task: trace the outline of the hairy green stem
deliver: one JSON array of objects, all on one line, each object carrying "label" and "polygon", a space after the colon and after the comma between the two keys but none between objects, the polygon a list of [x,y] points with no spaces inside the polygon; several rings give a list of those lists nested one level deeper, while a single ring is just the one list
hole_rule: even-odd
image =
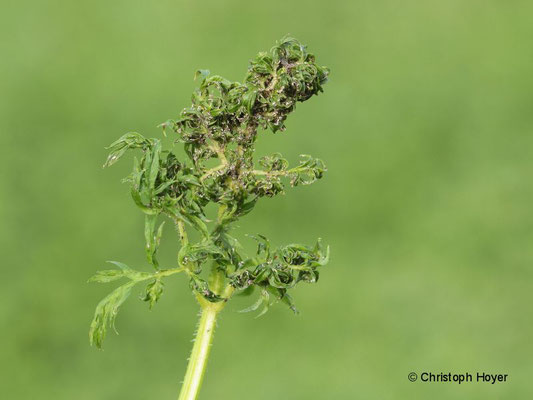
[{"label": "hairy green stem", "polygon": [[[210,350],[212,344],[216,323],[217,315],[225,307],[225,302],[212,303],[204,299],[200,296],[196,296],[202,309],[194,343],[187,369],[178,400],[196,400],[198,396],[206,368]],[[231,296],[232,290],[230,285],[224,290],[224,284],[225,278],[223,273],[217,270],[216,265],[213,265],[210,276],[210,287],[216,293]]]},{"label": "hairy green stem", "polygon": [[178,400],[196,400],[198,396],[204,375],[215,330],[217,314],[221,309],[214,304],[209,304],[202,308],[199,324],[194,342],[194,344],[181,390]]}]

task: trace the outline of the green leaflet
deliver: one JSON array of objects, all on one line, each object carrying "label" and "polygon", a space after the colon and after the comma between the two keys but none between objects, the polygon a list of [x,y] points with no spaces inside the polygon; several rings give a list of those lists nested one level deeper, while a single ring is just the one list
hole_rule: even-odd
[{"label": "green leaflet", "polygon": [[105,270],[97,271],[95,275],[90,278],[89,278],[88,282],[108,283],[122,278],[125,277],[124,272],[120,270]]},{"label": "green leaflet", "polygon": [[271,287],[266,288],[262,289],[260,296],[257,301],[250,306],[244,309],[239,311],[239,312],[243,313],[255,311],[262,305],[263,307],[259,314],[255,317],[258,318],[262,316],[267,313],[272,303],[270,303],[270,295],[274,295],[275,299],[279,300],[288,306],[296,315],[300,312],[296,309],[290,296],[285,290],[278,289]]},{"label": "green leaflet", "polygon": [[269,299],[270,297],[268,291],[264,290],[261,292],[261,296],[260,299],[263,306],[263,308],[260,312],[256,317],[257,318],[258,318],[264,315],[269,310],[271,303],[270,305]]},{"label": "green leaflet", "polygon": [[91,324],[89,336],[90,342],[100,348],[105,338],[108,326],[114,326],[115,319],[120,307],[129,295],[132,287],[137,283],[148,280],[153,279],[147,286],[144,296],[141,299],[148,302],[151,309],[160,298],[163,291],[163,286],[162,277],[172,275],[181,271],[180,269],[166,270],[160,270],[155,273],[148,273],[135,270],[123,263],[115,261],[108,261],[120,269],[98,271],[94,276],[89,279],[89,282],[108,283],[124,278],[130,281],[115,289],[98,304]]},{"label": "green leaflet", "polygon": [[144,280],[151,275],[146,273],[134,270],[122,263],[115,261],[107,261],[110,263],[115,265],[119,267],[119,269],[98,271],[95,275],[88,280],[88,282],[108,283],[122,278],[127,278],[133,281],[137,281]]},{"label": "green leaflet", "polygon": [[154,196],[156,179],[158,175],[160,166],[159,164],[161,148],[161,142],[156,139],[153,146],[152,151],[149,158],[147,158],[147,184],[150,196],[150,198]]},{"label": "green leaflet", "polygon": [[162,280],[158,278],[149,283],[146,288],[145,294],[142,298],[142,300],[148,302],[150,310],[155,304],[161,297],[163,292],[164,286]]},{"label": "green leaflet", "polygon": [[210,75],[210,71],[205,69],[200,69],[196,71],[194,77],[195,81],[198,77],[201,77],[202,81],[202,82]]},{"label": "green leaflet", "polygon": [[124,135],[112,144],[107,148],[111,150],[105,163],[104,167],[110,166],[120,159],[124,155],[127,150],[137,148],[141,148],[150,144],[149,140],[144,137],[138,133],[134,132],[131,132]]},{"label": "green leaflet", "polygon": [[[239,311],[241,313],[245,313],[255,311],[262,305],[264,301],[264,297],[262,294],[261,297],[259,297],[257,301],[250,306],[246,308]],[[266,296],[268,302],[268,293]]]},{"label": "green leaflet", "polygon": [[148,262],[158,269],[159,264],[156,258],[156,254],[158,250],[163,231],[163,229],[165,222],[162,222],[157,230],[155,229],[157,221],[158,215],[156,214],[146,214],[145,217],[145,231],[146,253]]},{"label": "green leaflet", "polygon": [[181,247],[180,251],[178,253],[178,263],[179,265],[192,271],[197,274],[201,272],[201,267],[210,257],[213,258],[218,255],[225,255],[224,251],[213,242],[208,240],[194,244],[187,244]]},{"label": "green leaflet", "polygon": [[106,335],[108,326],[113,326],[120,307],[130,294],[132,288],[135,284],[134,280],[121,286],[116,289],[107,296],[97,305],[93,320],[91,324],[89,333],[90,343],[96,345],[96,347],[101,348]]},{"label": "green leaflet", "polygon": [[224,298],[218,295],[210,289],[208,283],[197,275],[192,274],[190,281],[190,287],[193,291],[206,300],[213,303],[216,303],[224,300]]}]

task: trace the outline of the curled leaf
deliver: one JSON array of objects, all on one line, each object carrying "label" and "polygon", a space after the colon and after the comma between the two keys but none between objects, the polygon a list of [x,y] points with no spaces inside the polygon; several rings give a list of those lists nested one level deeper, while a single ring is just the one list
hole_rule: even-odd
[{"label": "curled leaf", "polygon": [[224,300],[225,299],[214,292],[210,289],[208,283],[204,280],[196,275],[191,275],[190,286],[193,291],[206,300],[212,303],[216,303]]},{"label": "curled leaf", "polygon": [[131,132],[124,135],[120,138],[114,142],[107,148],[111,150],[103,167],[107,167],[112,165],[116,162],[124,155],[127,150],[136,148],[140,148],[150,145],[150,140],[146,138],[140,134],[136,132]]},{"label": "curled leaf", "polygon": [[153,307],[161,297],[163,292],[164,286],[163,282],[159,279],[155,279],[155,280],[149,283],[146,288],[145,294],[142,298],[142,300],[148,302],[150,309],[154,308]]}]

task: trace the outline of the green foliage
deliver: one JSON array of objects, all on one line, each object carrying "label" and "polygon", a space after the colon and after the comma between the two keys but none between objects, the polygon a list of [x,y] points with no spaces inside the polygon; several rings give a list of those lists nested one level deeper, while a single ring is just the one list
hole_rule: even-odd
[{"label": "green foliage", "polygon": [[183,271],[182,268],[159,270],[153,273],[150,273],[137,271],[122,263],[114,261],[108,261],[120,268],[119,269],[105,270],[98,271],[94,276],[89,279],[89,282],[109,283],[124,278],[128,279],[129,281],[116,289],[107,296],[97,305],[94,317],[90,327],[89,337],[90,343],[95,345],[100,348],[106,335],[108,325],[113,325],[120,306],[128,297],[132,289],[137,283],[153,279],[148,285],[143,300],[148,302],[151,309],[161,296],[163,291],[162,277],[169,276]]},{"label": "green foliage", "polygon": [[[137,272],[120,263],[114,263],[121,269],[98,272],[91,280],[105,283],[125,278],[131,281],[116,289],[98,305],[90,332],[91,343],[101,346],[108,325],[112,325],[119,308],[135,284],[141,281],[150,280],[142,298],[152,308],[163,293],[163,277],[182,271],[188,275],[191,289],[200,302],[217,303],[226,302],[234,292],[248,293],[255,287],[260,290],[259,300],[245,311],[254,311],[263,305],[262,314],[267,311],[272,297],[296,311],[288,291],[300,282],[315,283],[319,278],[319,268],[328,263],[329,249],[323,249],[319,240],[314,247],[292,244],[272,250],[268,240],[259,234],[257,254],[251,258],[244,256],[238,241],[230,234],[231,224],[252,211],[258,200],[263,197],[271,197],[284,192],[286,181],[291,186],[311,184],[322,177],[327,168],[321,160],[304,154],[297,166],[290,168],[288,162],[278,153],[259,159],[257,168],[253,158],[255,142],[260,128],[276,132],[285,130],[284,122],[298,102],[302,102],[321,92],[328,75],[328,69],[317,65],[314,57],[295,39],[286,36],[269,51],[260,53],[251,61],[243,83],[233,82],[203,70],[197,71],[196,78],[200,79],[199,88],[193,93],[191,106],[183,110],[177,119],[160,124],[164,132],[174,131],[183,145],[188,159],[179,160],[173,152],[163,149],[160,140],[144,137],[138,133],[128,133],[110,145],[110,155],[104,166],[112,165],[129,150],[140,150],[141,156],[135,159],[132,173],[125,179],[131,186],[132,199],[145,215],[146,260],[155,269],[155,273]],[[177,253],[177,268],[162,271],[156,256],[163,232],[163,224],[158,222],[161,217],[168,217],[176,226],[180,234],[181,246]],[[211,221],[206,214],[206,206],[211,203],[218,204],[218,215]],[[186,228],[197,230],[201,239],[196,243],[190,243]],[[209,278],[204,277],[207,263]]]},{"label": "green foliage", "polygon": [[97,347],[101,347],[106,334],[108,324],[114,326],[114,322],[120,306],[128,297],[135,282],[132,281],[117,288],[107,296],[97,305],[94,318],[91,324],[89,335],[91,344],[95,344]]},{"label": "green foliage", "polygon": [[151,282],[147,285],[145,294],[142,300],[148,302],[151,309],[160,298],[162,296],[164,285],[161,278],[156,278]]}]

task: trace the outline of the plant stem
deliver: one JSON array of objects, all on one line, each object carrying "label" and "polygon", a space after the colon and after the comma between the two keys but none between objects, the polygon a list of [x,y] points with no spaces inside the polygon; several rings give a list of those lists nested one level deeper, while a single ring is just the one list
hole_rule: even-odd
[{"label": "plant stem", "polygon": [[192,352],[189,361],[186,373],[178,400],[196,400],[199,392],[205,371],[216,324],[217,315],[221,308],[213,304],[202,305],[202,310]]}]

